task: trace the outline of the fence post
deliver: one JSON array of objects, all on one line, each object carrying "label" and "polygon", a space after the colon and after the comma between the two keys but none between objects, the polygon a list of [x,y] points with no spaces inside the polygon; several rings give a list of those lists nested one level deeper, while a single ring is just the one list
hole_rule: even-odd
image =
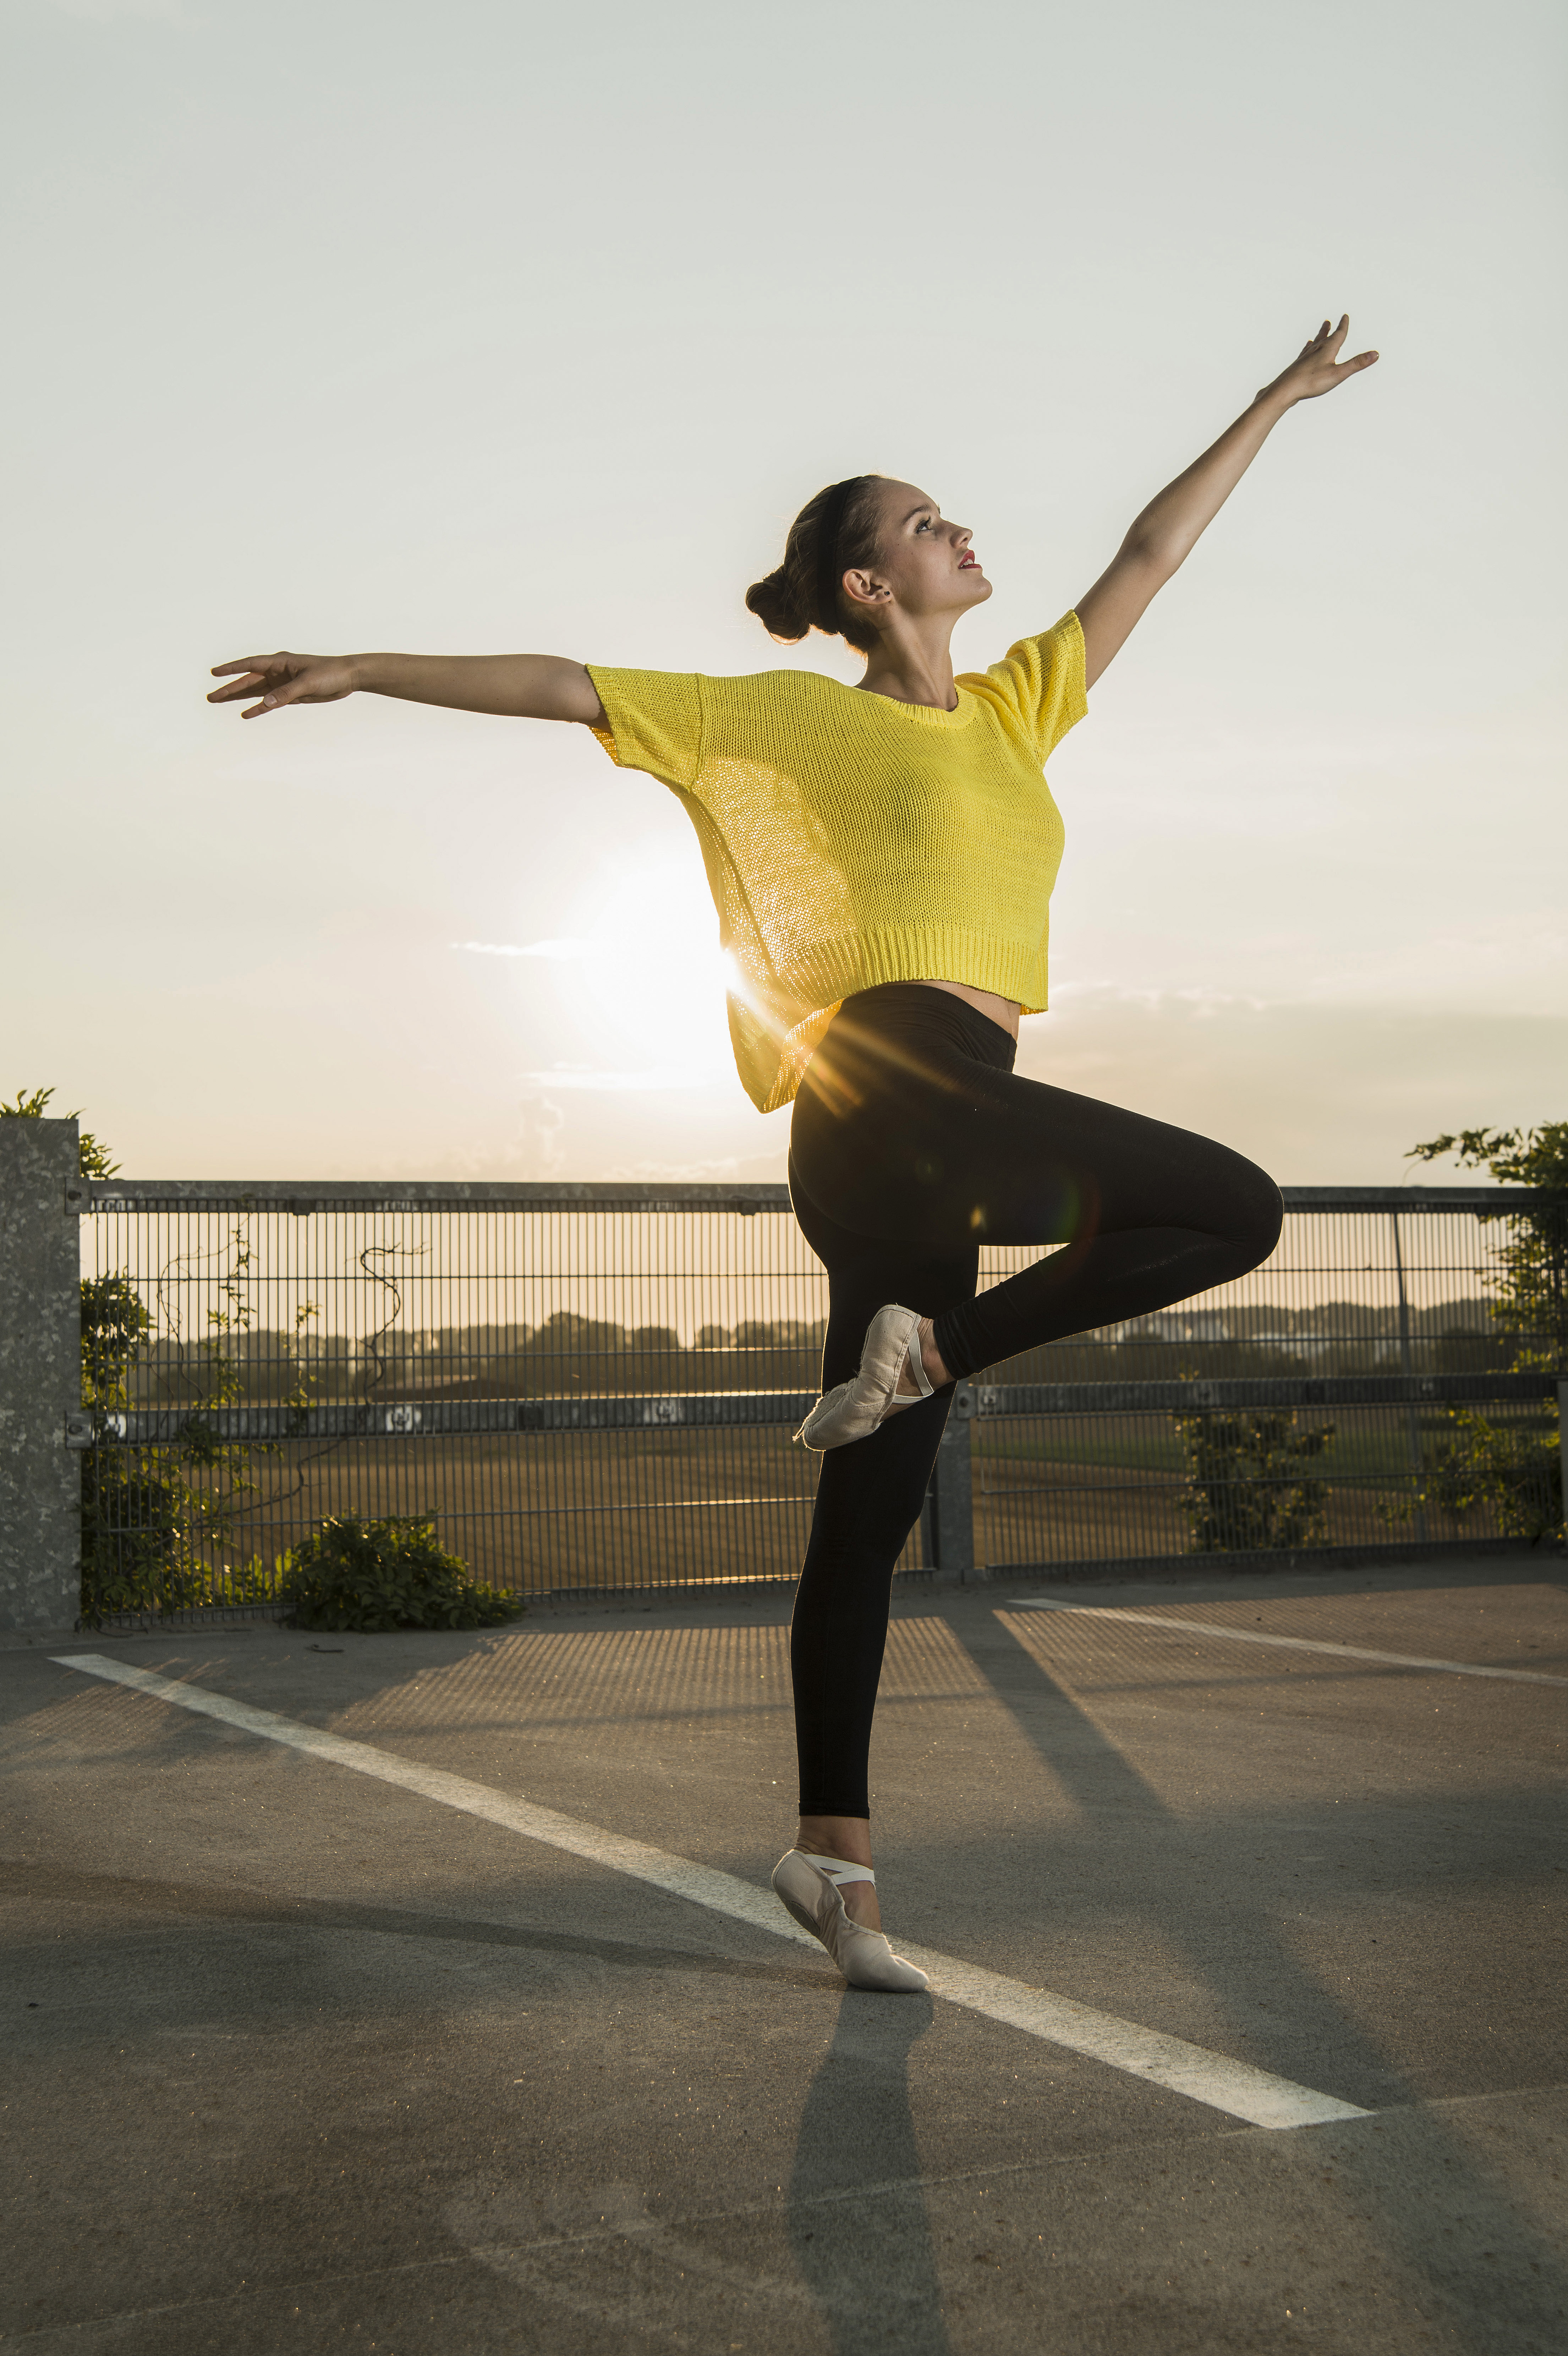
[{"label": "fence post", "polygon": [[[1399,1211],[1390,1214],[1397,1284],[1398,1319],[1402,1374],[1408,1378],[1413,1375],[1408,1299],[1403,1259]],[[1426,1511],[1419,1489],[1424,1466],[1418,1408],[1412,1403],[1405,1409],[1407,1452],[1416,1501],[1414,1522],[1417,1540],[1425,1544],[1428,1535]]]},{"label": "fence post", "polygon": [[80,1410],[80,1265],[78,1215],[79,1131],[75,1119],[0,1119],[0,1631],[38,1633],[72,1628],[80,1608],[80,1456],[65,1446],[66,1419]]},{"label": "fence post", "polygon": [[976,1577],[970,1436],[976,1401],[972,1384],[958,1383],[933,1472],[929,1515],[931,1567],[965,1580]]},{"label": "fence post", "polygon": [[1560,1451],[1563,1506],[1563,1542],[1568,1546],[1568,1380],[1560,1380],[1557,1388],[1560,1430]]}]

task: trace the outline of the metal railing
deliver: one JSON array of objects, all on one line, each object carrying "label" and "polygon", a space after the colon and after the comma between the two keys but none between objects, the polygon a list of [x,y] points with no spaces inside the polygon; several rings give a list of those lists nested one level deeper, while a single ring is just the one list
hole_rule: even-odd
[{"label": "metal railing", "polygon": [[[85,1465],[101,1563],[179,1558],[184,1583],[161,1601],[265,1609],[288,1548],[331,1514],[428,1515],[477,1578],[528,1593],[793,1577],[808,1527],[817,1461],[790,1440],[815,1394],[827,1287],[778,1186],[133,1182],[76,1183],[92,1396],[67,1431]],[[1426,1471],[1465,1407],[1541,1448],[1555,1414],[1552,1374],[1511,1371],[1530,1337],[1506,1333],[1491,1312],[1522,1189],[1287,1189],[1285,1235],[1271,1259],[1245,1280],[1169,1312],[1040,1349],[959,1387],[926,1509],[900,1569],[954,1576],[1179,1556],[1479,1541],[1500,1535],[1495,1515],[1421,1503]],[[986,1254],[982,1286],[1042,1256],[1019,1248]]]}]

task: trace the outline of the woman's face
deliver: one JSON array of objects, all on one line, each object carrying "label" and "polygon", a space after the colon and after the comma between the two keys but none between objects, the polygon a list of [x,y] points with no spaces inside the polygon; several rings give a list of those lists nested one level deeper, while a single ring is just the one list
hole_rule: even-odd
[{"label": "woman's face", "polygon": [[884,612],[893,604],[912,620],[923,621],[961,614],[988,598],[993,590],[971,548],[971,530],[943,517],[938,507],[918,487],[892,480],[880,485],[878,553],[873,564],[848,571],[845,589],[852,598]]}]

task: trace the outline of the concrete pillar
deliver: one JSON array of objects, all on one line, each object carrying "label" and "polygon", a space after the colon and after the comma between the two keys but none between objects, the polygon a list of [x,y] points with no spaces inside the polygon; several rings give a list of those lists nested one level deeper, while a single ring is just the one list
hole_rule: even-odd
[{"label": "concrete pillar", "polygon": [[79,1614],[80,1573],[80,1458],[65,1444],[67,1418],[80,1408],[78,1124],[71,1119],[0,1119],[0,1631],[39,1633],[71,1629]]},{"label": "concrete pillar", "polygon": [[976,1402],[973,1386],[960,1382],[955,1392],[933,1473],[929,1512],[928,1561],[942,1573],[968,1581],[976,1576],[970,1441]]}]

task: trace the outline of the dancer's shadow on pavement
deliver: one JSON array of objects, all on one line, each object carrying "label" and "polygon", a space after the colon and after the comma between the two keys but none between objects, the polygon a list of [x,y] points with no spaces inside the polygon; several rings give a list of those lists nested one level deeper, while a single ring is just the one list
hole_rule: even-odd
[{"label": "dancer's shadow on pavement", "polygon": [[[1341,2199],[1380,2234],[1392,2260],[1439,2295],[1446,2343],[1480,2356],[1552,2345],[1568,2297],[1568,2267],[1499,2167],[1489,2166],[1474,2133],[1466,2137],[1441,2102],[1421,2100],[1375,2031],[1295,1950],[1275,1902],[1249,1877],[1237,1831],[1264,1815],[1255,1794],[1232,1794],[1204,1821],[1185,1818],[1119,1750],[1071,1690],[1071,1678],[1049,1666],[999,1610],[983,1633],[949,1622],[957,1640],[1028,1741],[1083,1811],[1090,1830],[1073,1858],[1079,1905],[1101,1909],[1107,1924],[1124,1919],[1134,1877],[1140,1911],[1165,1944],[1221,2002],[1225,2048],[1291,2078],[1399,2117],[1403,2167],[1392,2181],[1380,2165],[1380,2136],[1313,2129],[1334,2152]],[[1487,2221],[1485,2264],[1460,2261],[1458,2241],[1433,2217],[1435,2206],[1456,2232],[1477,2218]],[[1313,1803],[1294,1798],[1290,1815],[1306,1815]],[[1106,1837],[1119,1821],[1124,1837]]]},{"label": "dancer's shadow on pavement", "polygon": [[850,1991],[842,1999],[835,2036],[806,2095],[789,2187],[788,2230],[796,2264],[828,2327],[834,2356],[949,2356],[950,2343],[941,2317],[938,2273],[923,2191],[908,2085],[910,2050],[932,2025],[933,2008],[930,1996],[889,1996]]}]

